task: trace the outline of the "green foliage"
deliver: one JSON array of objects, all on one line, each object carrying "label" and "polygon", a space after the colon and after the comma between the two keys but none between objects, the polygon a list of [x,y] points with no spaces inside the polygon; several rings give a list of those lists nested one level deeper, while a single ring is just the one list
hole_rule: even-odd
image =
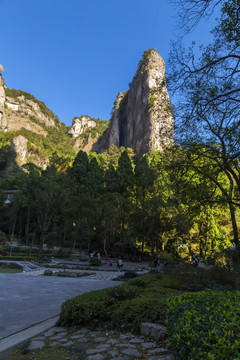
[{"label": "green foliage", "polygon": [[[175,290],[162,288],[159,280],[150,275],[144,275],[138,278],[130,280],[122,285],[108,289],[96,291],[78,296],[63,303],[61,310],[59,323],[63,325],[93,325],[97,322],[112,320],[118,324],[127,324],[131,323],[131,328],[137,331],[141,321],[153,321],[159,323],[165,322],[166,304],[166,299],[172,296],[180,293]],[[144,286],[147,281],[148,285]]]},{"label": "green foliage", "polygon": [[2,231],[0,229],[0,245],[4,245],[8,240],[6,234]]},{"label": "green foliage", "polygon": [[[87,140],[91,134],[91,138],[94,139],[98,136],[101,136],[108,127],[110,122],[106,120],[97,119],[90,117],[90,120],[94,121],[96,124],[96,126],[94,127],[90,127],[85,130],[84,133],[80,134],[79,137],[84,139]],[[80,118],[81,120],[81,117]]]},{"label": "green foliage", "polygon": [[52,119],[57,123],[59,123],[59,121],[55,114],[46,106],[44,102],[37,99],[32,95],[28,93],[21,90],[12,89],[6,88],[5,93],[6,91],[6,96],[8,96],[16,100],[18,100],[17,98],[21,96],[24,96],[25,99],[30,100],[34,102],[39,105],[41,112],[45,115]]},{"label": "green foliage", "polygon": [[99,291],[95,291],[78,296],[66,301],[62,304],[59,322],[62,325],[88,325],[92,322],[96,322],[102,319],[108,318],[108,300],[106,290]]},{"label": "green foliage", "polygon": [[168,301],[167,321],[170,338],[170,342],[174,347],[175,355],[177,360],[183,360],[187,359],[198,360],[206,359],[223,360],[240,359],[240,353],[239,349],[240,343],[239,339],[240,323],[239,313],[240,313],[240,292],[220,292],[208,291],[195,294],[188,294],[173,298]]},{"label": "green foliage", "polygon": [[126,300],[134,298],[136,295],[136,291],[134,288],[125,286],[118,286],[120,287],[115,287],[108,289],[108,295],[115,300],[118,301]]},{"label": "green foliage", "polygon": [[90,260],[90,264],[93,266],[100,266],[101,264],[101,260],[96,257],[92,257]]}]

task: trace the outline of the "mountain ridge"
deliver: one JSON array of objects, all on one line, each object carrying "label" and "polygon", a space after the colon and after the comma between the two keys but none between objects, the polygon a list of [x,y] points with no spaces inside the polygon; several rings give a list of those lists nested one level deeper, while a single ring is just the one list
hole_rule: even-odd
[{"label": "mountain ridge", "polygon": [[8,163],[15,156],[16,163],[21,167],[25,164],[31,162],[45,169],[50,163],[51,157],[55,154],[65,161],[70,163],[79,150],[101,153],[106,151],[113,145],[117,147],[132,148],[137,157],[156,150],[163,151],[163,148],[174,145],[174,121],[166,85],[165,72],[165,65],[163,60],[155,49],[145,51],[127,92],[117,94],[110,121],[92,118],[88,114],[75,117],[72,122],[72,127],[60,122],[57,116],[46,106],[44,102],[37,99],[32,95],[21,90],[8,89],[5,84],[3,78],[0,73],[0,168],[9,167]]}]

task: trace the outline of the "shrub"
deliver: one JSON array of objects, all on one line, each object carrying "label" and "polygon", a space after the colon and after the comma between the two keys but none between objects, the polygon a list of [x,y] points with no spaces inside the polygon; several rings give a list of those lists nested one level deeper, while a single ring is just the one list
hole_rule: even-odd
[{"label": "shrub", "polygon": [[131,299],[135,297],[136,295],[136,289],[132,287],[124,286],[118,286],[108,289],[108,295],[115,300],[119,301],[124,300]]},{"label": "shrub", "polygon": [[93,323],[103,319],[108,319],[108,315],[107,311],[108,307],[108,299],[106,293],[106,289],[101,291],[95,291],[78,296],[73,298],[66,301],[62,304],[60,316],[59,320],[59,324],[64,325],[89,325],[91,321]]},{"label": "shrub", "polygon": [[96,257],[92,257],[90,260],[90,264],[94,266],[100,266],[101,264],[101,260]]},{"label": "shrub", "polygon": [[147,287],[148,283],[149,282],[145,279],[140,278],[142,277],[139,277],[135,278],[128,282],[130,283],[127,284],[133,285],[135,286],[144,288]]},{"label": "shrub", "polygon": [[143,321],[152,321],[164,324],[166,315],[166,299],[170,297],[179,294],[178,290],[167,289],[160,286],[160,281],[149,275],[143,275],[138,278],[130,280],[122,285],[111,288],[96,291],[78,296],[63,303],[61,310],[59,324],[76,326],[81,325],[92,325],[96,326],[96,323],[112,320],[114,324],[120,326],[127,324],[127,327],[131,326],[131,329],[137,331],[140,323]]},{"label": "shrub", "polygon": [[112,314],[112,319],[116,322],[120,323],[131,324],[132,330],[138,331],[141,322],[144,321],[159,323],[164,323],[165,321],[166,305],[164,297],[155,298],[150,295],[140,297],[136,297],[133,299],[129,299],[117,305]]},{"label": "shrub", "polygon": [[206,291],[195,294],[188,294],[168,300],[167,322],[170,338],[170,342],[174,347],[176,359],[181,360],[189,359],[193,360],[212,359],[217,360],[240,359],[240,342],[239,338],[240,326],[240,292],[222,292]]}]

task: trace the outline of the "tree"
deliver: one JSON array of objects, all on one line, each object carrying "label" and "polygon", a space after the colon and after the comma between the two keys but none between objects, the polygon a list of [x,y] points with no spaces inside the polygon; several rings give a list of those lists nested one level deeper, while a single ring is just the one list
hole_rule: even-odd
[{"label": "tree", "polygon": [[[170,78],[171,90],[179,95],[179,101],[176,107],[176,121],[178,128],[178,140],[187,148],[191,148],[191,155],[188,164],[190,165],[192,159],[197,157],[201,159],[199,167],[194,169],[205,176],[221,190],[224,201],[228,203],[231,216],[235,245],[239,246],[238,226],[236,219],[236,207],[240,207],[240,169],[239,165],[240,155],[240,123],[239,119],[240,111],[240,36],[239,13],[239,0],[179,0],[181,15],[180,19],[186,30],[192,29],[202,17],[202,13],[212,12],[217,5],[221,5],[221,17],[213,31],[213,42],[201,50],[201,56],[197,60],[194,51],[194,45],[190,50],[185,50],[180,43],[174,45],[171,55],[171,66],[172,74]],[[220,174],[225,174],[228,187],[222,185]]]}]

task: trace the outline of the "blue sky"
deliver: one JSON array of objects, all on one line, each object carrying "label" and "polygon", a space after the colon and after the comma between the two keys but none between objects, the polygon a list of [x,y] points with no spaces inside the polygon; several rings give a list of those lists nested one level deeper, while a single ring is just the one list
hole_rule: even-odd
[{"label": "blue sky", "polygon": [[[150,48],[156,48],[166,63],[170,49],[170,42],[174,37],[176,30],[176,10],[168,0],[63,0],[0,0],[0,62],[5,68],[3,75],[6,85],[10,88],[20,89],[28,92],[44,102],[59,118],[60,120],[70,126],[74,117],[86,114],[96,118],[109,119],[114,100],[119,91],[126,91],[134,75],[140,60],[144,51]],[[194,40],[200,43],[207,42],[210,24],[204,24],[189,36],[189,41]]]}]

